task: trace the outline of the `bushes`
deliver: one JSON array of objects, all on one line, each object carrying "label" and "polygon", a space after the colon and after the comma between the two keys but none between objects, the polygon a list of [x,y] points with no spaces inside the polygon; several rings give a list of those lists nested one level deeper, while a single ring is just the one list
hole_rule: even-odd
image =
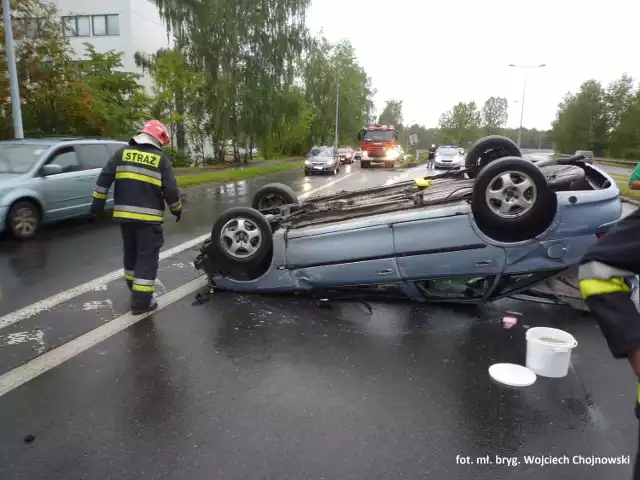
[{"label": "bushes", "polygon": [[187,167],[191,166],[191,160],[187,154],[183,152],[178,151],[175,147],[165,147],[163,150],[164,152],[170,159],[173,167]]}]

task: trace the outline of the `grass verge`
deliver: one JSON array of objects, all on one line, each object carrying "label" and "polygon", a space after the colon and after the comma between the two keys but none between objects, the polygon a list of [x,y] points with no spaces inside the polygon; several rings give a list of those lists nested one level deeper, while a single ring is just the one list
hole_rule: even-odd
[{"label": "grass verge", "polygon": [[634,200],[640,201],[640,191],[632,190],[629,188],[628,183],[629,177],[624,175],[613,174],[609,174],[614,180],[619,187],[621,196],[627,198]]},{"label": "grass verge", "polygon": [[256,163],[271,162],[269,164],[289,162],[302,159],[299,155],[292,157],[284,157],[274,158],[267,160],[263,158],[254,158],[247,164],[240,162],[241,163],[229,162],[224,162],[219,164],[191,167],[174,167],[174,171],[176,175],[194,175],[206,172],[214,172],[233,168],[249,166]]},{"label": "grass verge", "polygon": [[629,169],[631,171],[635,169],[636,165],[635,163],[626,162],[613,160],[609,159],[604,159],[600,160],[597,160],[596,163],[605,164]]},{"label": "grass verge", "polygon": [[418,166],[420,163],[418,159],[417,159],[412,155],[406,155],[405,158],[404,162],[402,162],[399,166],[399,168],[408,168]]},{"label": "grass verge", "polygon": [[205,171],[201,173],[193,174],[186,174],[177,176],[178,185],[181,187],[186,187],[198,185],[205,183],[223,182],[243,180],[249,178],[267,175],[283,171],[295,169],[303,167],[304,161],[291,162],[267,165],[243,168],[245,169],[213,171]]}]

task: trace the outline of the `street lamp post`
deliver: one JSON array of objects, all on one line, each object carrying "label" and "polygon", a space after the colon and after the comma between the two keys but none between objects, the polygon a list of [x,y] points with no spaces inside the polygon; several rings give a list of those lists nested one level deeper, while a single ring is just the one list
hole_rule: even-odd
[{"label": "street lamp post", "polygon": [[7,62],[8,66],[12,108],[12,116],[14,128],[14,135],[16,139],[20,139],[24,138],[23,130],[21,106],[15,54],[15,43],[13,39],[13,31],[12,27],[10,1],[8,0],[3,0],[4,25],[5,29],[5,42],[7,54]]},{"label": "street lamp post", "polygon": [[509,64],[510,67],[516,68],[520,68],[524,70],[524,84],[521,105],[521,111],[520,124],[518,134],[518,139],[517,143],[519,148],[521,145],[523,124],[523,119],[525,100],[527,81],[527,74],[528,70],[537,68],[541,68],[546,66],[546,64],[532,65],[519,65]]},{"label": "street lamp post", "polygon": [[337,149],[338,147],[338,141],[339,133],[338,135],[339,121],[339,95],[340,85],[339,66],[336,66],[336,110],[335,129],[334,148]]}]

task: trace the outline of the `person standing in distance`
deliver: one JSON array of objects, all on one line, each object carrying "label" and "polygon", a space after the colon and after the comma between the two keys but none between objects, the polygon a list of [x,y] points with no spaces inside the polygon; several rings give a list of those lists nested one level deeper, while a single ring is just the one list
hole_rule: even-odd
[{"label": "person standing in distance", "polygon": [[181,219],[182,209],[180,193],[170,160],[161,150],[170,142],[167,126],[156,120],[150,120],[144,126],[125,146],[117,151],[100,173],[93,195],[91,213],[97,214],[103,211],[110,187],[114,183],[114,199],[113,218],[120,224],[124,250],[124,276],[131,293],[131,310],[134,315],[138,315],[155,310],[158,305],[153,295],[159,260],[159,252],[164,242],[162,225],[164,220],[165,200],[177,221]]},{"label": "person standing in distance", "polygon": [[428,151],[427,168],[433,168],[434,166],[436,151],[435,145],[433,144],[432,144]]}]

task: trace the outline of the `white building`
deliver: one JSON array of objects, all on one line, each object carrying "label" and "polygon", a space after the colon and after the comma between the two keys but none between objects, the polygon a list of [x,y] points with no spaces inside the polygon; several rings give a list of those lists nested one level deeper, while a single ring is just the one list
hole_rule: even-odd
[{"label": "white building", "polygon": [[[139,51],[149,54],[155,53],[158,49],[170,47],[173,42],[168,38],[166,27],[161,19],[154,0],[111,0],[107,2],[95,0],[47,0],[56,5],[65,27],[65,34],[70,40],[71,45],[80,58],[84,55],[86,50],[83,43],[91,43],[99,53],[113,50],[125,53],[122,58],[124,70],[141,73],[134,60],[134,54]],[[141,82],[148,90],[151,86],[151,78],[146,74]]]}]

